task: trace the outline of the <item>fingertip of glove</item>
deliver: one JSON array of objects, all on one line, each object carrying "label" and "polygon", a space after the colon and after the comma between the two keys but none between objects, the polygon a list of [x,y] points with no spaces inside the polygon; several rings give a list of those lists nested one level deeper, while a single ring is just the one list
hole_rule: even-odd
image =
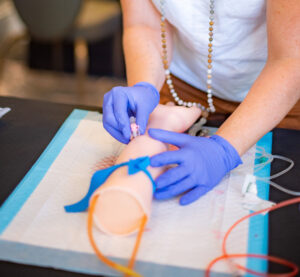
[{"label": "fingertip of glove", "polygon": [[163,200],[163,198],[162,198],[160,193],[156,192],[154,194],[154,198],[157,200]]},{"label": "fingertip of glove", "polygon": [[156,189],[159,190],[164,188],[165,187],[165,183],[164,180],[159,179],[159,176],[155,181],[156,185]]},{"label": "fingertip of glove", "polygon": [[148,128],[148,133],[150,136],[154,138],[156,136],[157,132],[159,129],[151,128],[149,130]]},{"label": "fingertip of glove", "polygon": [[156,190],[153,195],[155,199],[160,200],[161,200],[159,190],[159,188],[156,188]]},{"label": "fingertip of glove", "polygon": [[169,195],[171,194],[167,191],[164,191],[160,190],[158,192],[157,190],[154,194],[154,198],[157,200],[165,200],[173,197],[171,196],[173,195]]},{"label": "fingertip of glove", "polygon": [[155,167],[161,166],[160,165],[156,158],[154,157],[156,156],[150,158],[150,166]]},{"label": "fingertip of glove", "polygon": [[193,202],[194,201],[192,201],[187,197],[182,196],[179,200],[179,204],[182,206],[184,206],[188,205]]},{"label": "fingertip of glove", "polygon": [[130,139],[131,134],[129,129],[127,128],[129,127],[125,127],[122,129],[122,133],[125,139],[129,141]]},{"label": "fingertip of glove", "polygon": [[122,143],[124,144],[128,144],[130,141],[130,139],[128,139],[123,136],[124,137],[119,137],[117,140]]}]

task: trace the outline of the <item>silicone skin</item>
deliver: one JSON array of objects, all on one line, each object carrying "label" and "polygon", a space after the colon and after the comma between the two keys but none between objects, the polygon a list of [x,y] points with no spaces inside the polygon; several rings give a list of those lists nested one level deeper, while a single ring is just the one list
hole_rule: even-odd
[{"label": "silicone skin", "polygon": [[[141,224],[141,220],[145,215],[149,218],[151,210],[151,205],[153,193],[153,188],[150,179],[146,176],[144,172],[139,172],[133,175],[128,175],[128,171],[127,167],[120,167],[109,176],[104,184],[97,189],[91,198],[92,200],[97,194],[98,198],[95,206],[94,221],[99,229],[108,234],[113,235],[128,235],[138,230]],[[152,128],[158,128],[170,131],[179,132],[184,132],[194,123],[201,113],[200,109],[193,107],[189,108],[170,105],[158,105],[149,118],[147,129]],[[121,163],[144,156],[151,156],[162,152],[168,150],[168,145],[149,137],[146,130],[146,133],[133,139],[123,150],[117,159],[116,164]],[[149,165],[148,170],[154,180],[167,169],[163,167],[153,168]]]}]

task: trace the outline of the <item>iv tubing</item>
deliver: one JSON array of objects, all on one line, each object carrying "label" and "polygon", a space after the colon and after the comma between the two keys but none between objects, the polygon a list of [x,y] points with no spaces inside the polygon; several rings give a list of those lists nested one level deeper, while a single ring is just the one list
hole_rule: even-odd
[{"label": "iv tubing", "polygon": [[293,270],[288,273],[281,273],[277,274],[267,273],[267,274],[255,271],[252,270],[237,264],[236,263],[236,267],[254,275],[258,276],[271,277],[291,277],[295,276],[299,273],[299,269],[297,265],[286,260],[277,257],[265,255],[253,254],[228,254],[226,248],[226,243],[229,236],[233,229],[238,225],[245,220],[249,218],[266,212],[270,212],[286,206],[288,206],[296,203],[300,203],[300,197],[299,197],[284,201],[271,207],[252,213],[243,217],[234,223],[227,231],[224,237],[222,244],[222,255],[216,258],[210,262],[207,268],[205,273],[205,277],[209,277],[211,269],[214,265],[216,263],[221,260],[233,258],[237,258],[246,257],[263,259],[283,265],[291,268]]},{"label": "iv tubing", "polygon": [[139,247],[144,230],[147,220],[147,216],[145,215],[143,216],[141,224],[140,229],[138,233],[135,245],[129,262],[128,267],[122,265],[114,262],[111,260],[105,257],[100,251],[94,239],[92,230],[93,226],[93,216],[97,199],[98,199],[99,195],[96,195],[91,201],[91,202],[88,213],[88,219],[87,223],[88,235],[90,242],[96,254],[101,261],[110,267],[116,270],[125,274],[125,276],[141,277],[143,276],[133,270],[132,269],[134,265],[134,263]]},{"label": "iv tubing", "polygon": [[279,185],[271,180],[276,178],[286,173],[292,169],[294,165],[294,161],[288,158],[278,155],[273,155],[266,152],[263,147],[259,147],[258,145],[256,150],[258,155],[257,157],[258,159],[263,158],[267,158],[267,161],[263,162],[254,166],[254,171],[257,172],[269,164],[275,159],[277,159],[285,161],[291,164],[288,167],[283,170],[268,177],[262,177],[256,176],[256,180],[262,181],[287,194],[294,196],[300,196],[300,192],[296,191],[290,190]]}]

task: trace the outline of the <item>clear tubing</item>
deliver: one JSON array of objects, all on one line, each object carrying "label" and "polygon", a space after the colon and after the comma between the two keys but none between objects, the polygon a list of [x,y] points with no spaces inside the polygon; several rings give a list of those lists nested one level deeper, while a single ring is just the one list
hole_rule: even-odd
[{"label": "clear tubing", "polygon": [[285,157],[278,155],[274,155],[267,153],[263,147],[261,147],[257,146],[256,151],[257,157],[258,159],[262,158],[266,158],[267,160],[261,163],[254,166],[254,172],[258,172],[259,171],[267,165],[271,163],[274,159],[277,159],[285,161],[291,164],[288,167],[283,170],[268,177],[256,177],[256,179],[262,181],[287,194],[294,196],[300,196],[300,192],[296,191],[290,190],[279,185],[271,180],[276,178],[286,173],[292,169],[294,165],[294,161],[286,157]]},{"label": "clear tubing", "polygon": [[279,185],[274,182],[270,181],[266,182],[268,183],[277,189],[287,194],[294,196],[300,196],[300,192],[295,191],[287,189]]}]

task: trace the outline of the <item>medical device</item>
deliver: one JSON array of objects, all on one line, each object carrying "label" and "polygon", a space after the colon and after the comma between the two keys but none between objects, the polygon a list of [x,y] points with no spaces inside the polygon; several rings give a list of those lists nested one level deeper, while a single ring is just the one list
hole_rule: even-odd
[{"label": "medical device", "polygon": [[139,125],[136,124],[136,118],[133,116],[130,117],[130,122],[131,136],[131,140],[136,137],[140,135]]}]

